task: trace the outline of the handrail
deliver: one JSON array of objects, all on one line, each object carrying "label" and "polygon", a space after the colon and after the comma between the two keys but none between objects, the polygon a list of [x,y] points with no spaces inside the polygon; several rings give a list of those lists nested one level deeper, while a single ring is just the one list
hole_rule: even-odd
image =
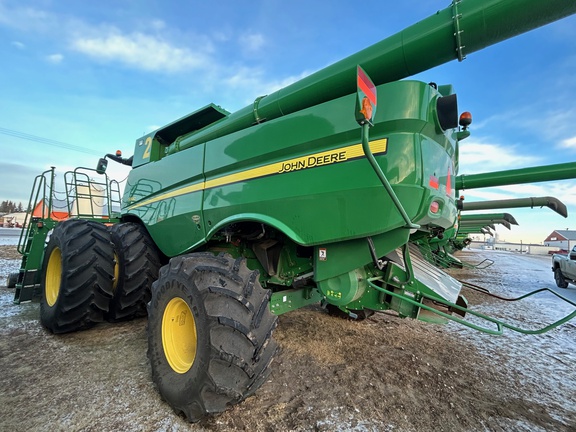
[{"label": "handrail", "polygon": [[406,224],[405,227],[412,229],[420,229],[419,225],[413,223],[410,219],[381,168],[378,164],[370,148],[369,141],[369,130],[370,124],[367,122],[362,125],[362,147],[365,155],[373,169],[383,185]]},{"label": "handrail", "polygon": [[[524,334],[542,334],[576,317],[576,309],[573,312],[558,320],[537,330],[524,329],[504,322],[496,318],[491,317],[450,302],[430,294],[426,294],[420,293],[421,298],[425,298],[454,309],[468,313],[485,320],[496,324],[497,330],[493,330],[489,328],[480,326],[438,310],[432,307],[415,300],[411,297],[388,290],[373,283],[373,281],[384,279],[380,276],[367,279],[368,284],[373,288],[388,295],[398,298],[422,309],[432,312],[449,320],[454,321],[467,327],[486,333],[494,335],[499,335],[503,334],[503,329],[507,328],[513,331]],[[576,304],[563,296],[548,288],[541,288],[516,298],[507,298],[496,296],[488,292],[484,293],[505,301],[518,301],[542,292],[548,291],[576,308]]]}]

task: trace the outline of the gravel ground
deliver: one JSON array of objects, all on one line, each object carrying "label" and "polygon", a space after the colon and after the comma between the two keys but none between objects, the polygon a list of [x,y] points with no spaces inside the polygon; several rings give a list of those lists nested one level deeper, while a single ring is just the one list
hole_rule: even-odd
[{"label": "gravel ground", "polygon": [[[526,336],[508,332],[498,337],[476,332],[457,324],[433,325],[381,313],[360,323],[334,318],[315,308],[301,310],[282,315],[275,337],[282,349],[273,364],[270,379],[255,395],[227,412],[192,425],[176,415],[160,398],[152,382],[146,354],[146,319],[118,324],[103,324],[84,332],[55,336],[42,329],[38,322],[38,303],[12,304],[14,291],[0,286],[0,430],[4,431],[153,431],[224,431],[247,430],[268,431],[283,430],[306,431],[576,431],[576,327],[572,321],[544,335]],[[504,295],[517,295],[541,286],[553,286],[549,257],[522,256],[509,253],[475,251],[462,254],[463,259],[476,263],[489,256],[496,263],[487,270],[456,270],[453,276],[481,284]],[[573,310],[550,295],[528,299],[519,304],[503,304],[466,289],[464,293],[475,307],[519,324],[533,326],[552,321]],[[0,246],[0,285],[4,284],[7,274],[20,266],[13,247]],[[576,290],[572,287],[562,291],[573,294]]]}]

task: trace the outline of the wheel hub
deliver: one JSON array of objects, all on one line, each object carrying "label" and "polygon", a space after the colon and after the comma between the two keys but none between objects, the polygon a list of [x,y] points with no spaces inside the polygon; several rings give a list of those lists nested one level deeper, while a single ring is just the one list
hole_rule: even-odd
[{"label": "wheel hub", "polygon": [[191,367],[195,359],[197,347],[197,335],[195,321],[191,310],[185,300],[179,297],[174,297],[167,305],[164,311],[161,330],[162,334],[162,342],[165,355],[169,364],[174,371],[182,374],[187,372]]},{"label": "wheel hub", "polygon": [[49,258],[45,276],[45,293],[47,305],[51,307],[54,306],[58,298],[61,284],[62,268],[62,260],[60,248],[54,248]]}]

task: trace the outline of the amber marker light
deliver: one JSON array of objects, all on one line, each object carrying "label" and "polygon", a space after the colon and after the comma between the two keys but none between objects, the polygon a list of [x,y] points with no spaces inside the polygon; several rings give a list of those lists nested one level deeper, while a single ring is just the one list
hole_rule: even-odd
[{"label": "amber marker light", "polygon": [[463,130],[466,130],[468,126],[472,123],[472,116],[470,112],[465,111],[460,115],[459,122],[460,126],[462,126]]}]

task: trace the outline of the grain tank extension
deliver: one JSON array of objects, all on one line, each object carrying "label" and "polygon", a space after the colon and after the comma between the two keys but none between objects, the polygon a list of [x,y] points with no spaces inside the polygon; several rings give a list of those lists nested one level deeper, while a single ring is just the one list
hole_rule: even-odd
[{"label": "grain tank extension", "polygon": [[[43,256],[41,323],[55,333],[88,327],[101,320],[116,321],[148,313],[149,356],[154,380],[165,401],[192,421],[221,411],[253,394],[267,378],[277,345],[272,336],[279,314],[317,303],[330,311],[361,319],[376,311],[391,309],[403,317],[427,319],[432,314],[465,323],[466,301],[460,294],[461,283],[429,264],[410,242],[416,238],[434,238],[453,228],[457,217],[458,143],[469,135],[465,118],[460,124],[456,95],[452,86],[401,79],[465,55],[576,12],[576,1],[463,0],[368,48],[272,94],[257,98],[251,105],[232,114],[213,103],[138,139],[132,159],[110,158],[132,166],[123,195],[121,210],[106,221],[115,222],[112,228],[79,218],[57,224]],[[76,286],[78,260],[90,259],[98,270],[86,296],[86,287]],[[74,256],[75,246],[82,242],[94,245],[81,259]],[[85,305],[85,310],[70,312],[70,303]],[[101,160],[97,171],[105,172],[106,160]]]}]

